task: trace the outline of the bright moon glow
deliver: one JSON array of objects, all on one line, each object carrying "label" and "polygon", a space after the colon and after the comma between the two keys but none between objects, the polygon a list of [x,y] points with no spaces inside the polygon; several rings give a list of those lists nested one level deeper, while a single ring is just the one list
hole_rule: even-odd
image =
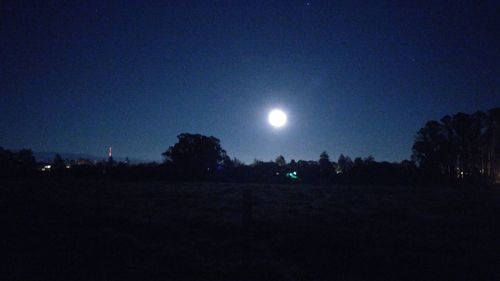
[{"label": "bright moon glow", "polygon": [[286,114],[282,111],[278,109],[274,109],[269,113],[268,120],[270,124],[274,127],[281,127],[285,125],[287,120],[287,118]]}]

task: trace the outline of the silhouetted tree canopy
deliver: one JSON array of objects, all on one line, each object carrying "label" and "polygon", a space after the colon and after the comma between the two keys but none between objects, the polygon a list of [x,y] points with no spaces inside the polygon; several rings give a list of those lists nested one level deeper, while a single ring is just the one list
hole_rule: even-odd
[{"label": "silhouetted tree canopy", "polygon": [[364,158],[356,157],[353,162],[349,156],[340,153],[337,163],[333,162],[326,151],[321,152],[318,161],[291,160],[288,164],[282,154],[273,161],[263,161],[255,159],[252,164],[247,165],[235,158],[231,159],[222,148],[219,139],[198,134],[183,133],[177,136],[178,141],[162,154],[166,160],[161,164],[155,163],[143,163],[136,165],[128,165],[128,160],[115,165],[113,158],[97,163],[80,159],[69,162],[71,169],[66,169],[66,164],[60,155],[54,155],[52,171],[60,171],[64,169],[64,173],[48,173],[48,169],[43,167],[48,163],[39,163],[39,171],[32,150],[9,151],[0,147],[0,176],[7,177],[33,175],[69,176],[97,178],[207,180],[245,182],[285,183],[290,181],[285,174],[293,172],[303,183],[324,184],[407,184],[452,182],[448,179],[461,180],[486,180],[500,182],[500,108],[495,108],[485,112],[477,112],[473,114],[458,113],[445,116],[439,121],[429,121],[417,132],[412,149],[412,161],[405,160],[400,163],[378,162],[370,155]]},{"label": "silhouetted tree canopy", "polygon": [[338,168],[341,173],[343,173],[347,172],[352,168],[354,164],[350,157],[349,156],[345,156],[342,154],[341,154],[338,159]]},{"label": "silhouetted tree canopy", "polygon": [[53,170],[57,171],[61,171],[64,170],[66,165],[65,162],[59,154],[56,154],[53,160]]},{"label": "silhouetted tree canopy", "polygon": [[0,174],[5,175],[13,174],[16,162],[14,156],[11,151],[7,150],[6,150],[2,147],[0,147]]},{"label": "silhouetted tree canopy", "polygon": [[331,162],[330,161],[329,156],[326,151],[324,151],[320,154],[319,163],[320,169],[323,171],[330,171],[332,168],[333,167]]},{"label": "silhouetted tree canopy", "polygon": [[279,166],[284,167],[282,166],[286,166],[286,161],[284,157],[285,156],[280,155],[275,159],[275,163]]},{"label": "silhouetted tree canopy", "polygon": [[330,160],[328,153],[324,150],[320,155],[318,162],[320,176],[320,180],[323,182],[327,182],[331,180],[331,179],[335,174],[335,170],[334,166]]},{"label": "silhouetted tree canopy", "polygon": [[227,156],[225,150],[220,147],[220,140],[212,136],[208,137],[200,134],[194,134],[184,133],[177,136],[178,141],[174,146],[170,146],[167,151],[162,154],[167,162],[171,162],[175,172],[182,176],[199,179],[214,175],[219,165],[223,165],[225,161],[230,160]]},{"label": "silhouetted tree canopy", "polygon": [[23,149],[14,154],[14,155],[18,164],[20,169],[24,171],[34,171],[36,168],[36,160],[31,149]]},{"label": "silhouetted tree canopy", "polygon": [[471,179],[480,177],[499,178],[500,147],[498,134],[500,129],[500,108],[494,108],[485,113],[479,111],[473,114],[458,113],[451,116],[445,116],[439,121],[429,121],[416,134],[412,150],[412,159],[427,173],[436,177],[443,176],[460,179],[467,178]]},{"label": "silhouetted tree canopy", "polygon": [[244,165],[244,163],[240,160],[237,158],[233,158],[232,161],[232,166],[236,168]]},{"label": "silhouetted tree canopy", "polygon": [[19,175],[30,175],[36,172],[36,161],[32,151],[29,149],[23,149],[16,152],[13,152],[0,147],[0,175],[9,177]]}]

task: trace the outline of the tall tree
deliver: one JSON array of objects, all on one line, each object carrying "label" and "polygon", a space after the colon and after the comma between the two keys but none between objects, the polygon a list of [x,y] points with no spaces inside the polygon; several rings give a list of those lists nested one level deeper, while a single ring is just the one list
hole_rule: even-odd
[{"label": "tall tree", "polygon": [[484,144],[485,142],[485,173],[491,177],[497,182],[500,182],[500,107],[494,108],[488,111],[485,125],[486,127]]},{"label": "tall tree", "polygon": [[428,121],[425,126],[418,131],[415,138],[415,142],[412,149],[413,153],[412,157],[420,166],[422,168],[429,171],[439,171],[440,174],[444,168],[443,166],[447,161],[447,154],[442,150],[445,139],[443,133],[443,127],[438,121]]},{"label": "tall tree", "polygon": [[500,108],[495,108],[486,113],[479,111],[473,114],[458,113],[451,116],[445,116],[439,121],[428,121],[425,126],[418,131],[414,141],[412,158],[421,168],[433,173],[443,175],[453,178],[458,178],[488,176],[493,178],[498,176],[497,168],[499,164],[496,159],[500,159],[500,150],[496,150],[498,128],[500,112]]}]

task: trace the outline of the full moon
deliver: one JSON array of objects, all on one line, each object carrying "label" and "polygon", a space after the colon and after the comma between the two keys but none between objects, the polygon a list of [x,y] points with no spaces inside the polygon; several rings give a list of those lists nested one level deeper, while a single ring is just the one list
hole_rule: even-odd
[{"label": "full moon", "polygon": [[287,118],[286,114],[281,110],[277,109],[274,109],[269,113],[268,118],[269,124],[277,128],[284,126],[286,124]]}]

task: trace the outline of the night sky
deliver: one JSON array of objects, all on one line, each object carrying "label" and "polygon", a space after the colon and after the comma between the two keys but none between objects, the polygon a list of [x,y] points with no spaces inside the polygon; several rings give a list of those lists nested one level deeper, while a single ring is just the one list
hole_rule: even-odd
[{"label": "night sky", "polygon": [[[353,157],[373,155],[376,160],[399,161],[409,158],[415,133],[426,121],[461,111],[469,113],[500,106],[500,1],[453,1],[425,4],[421,1],[384,2],[366,1],[174,1],[170,2],[42,1],[25,2],[17,1],[1,1],[0,28],[0,146],[11,149],[27,147],[39,151],[87,153],[105,157],[108,146],[112,146],[115,156],[160,161],[162,152],[177,141],[176,135],[186,132],[217,136],[230,156],[251,163],[253,159],[270,160],[281,154],[287,159],[317,159],[325,149],[335,161],[341,152]],[[267,113],[277,106],[288,113],[288,124],[279,130],[267,124]]]}]

